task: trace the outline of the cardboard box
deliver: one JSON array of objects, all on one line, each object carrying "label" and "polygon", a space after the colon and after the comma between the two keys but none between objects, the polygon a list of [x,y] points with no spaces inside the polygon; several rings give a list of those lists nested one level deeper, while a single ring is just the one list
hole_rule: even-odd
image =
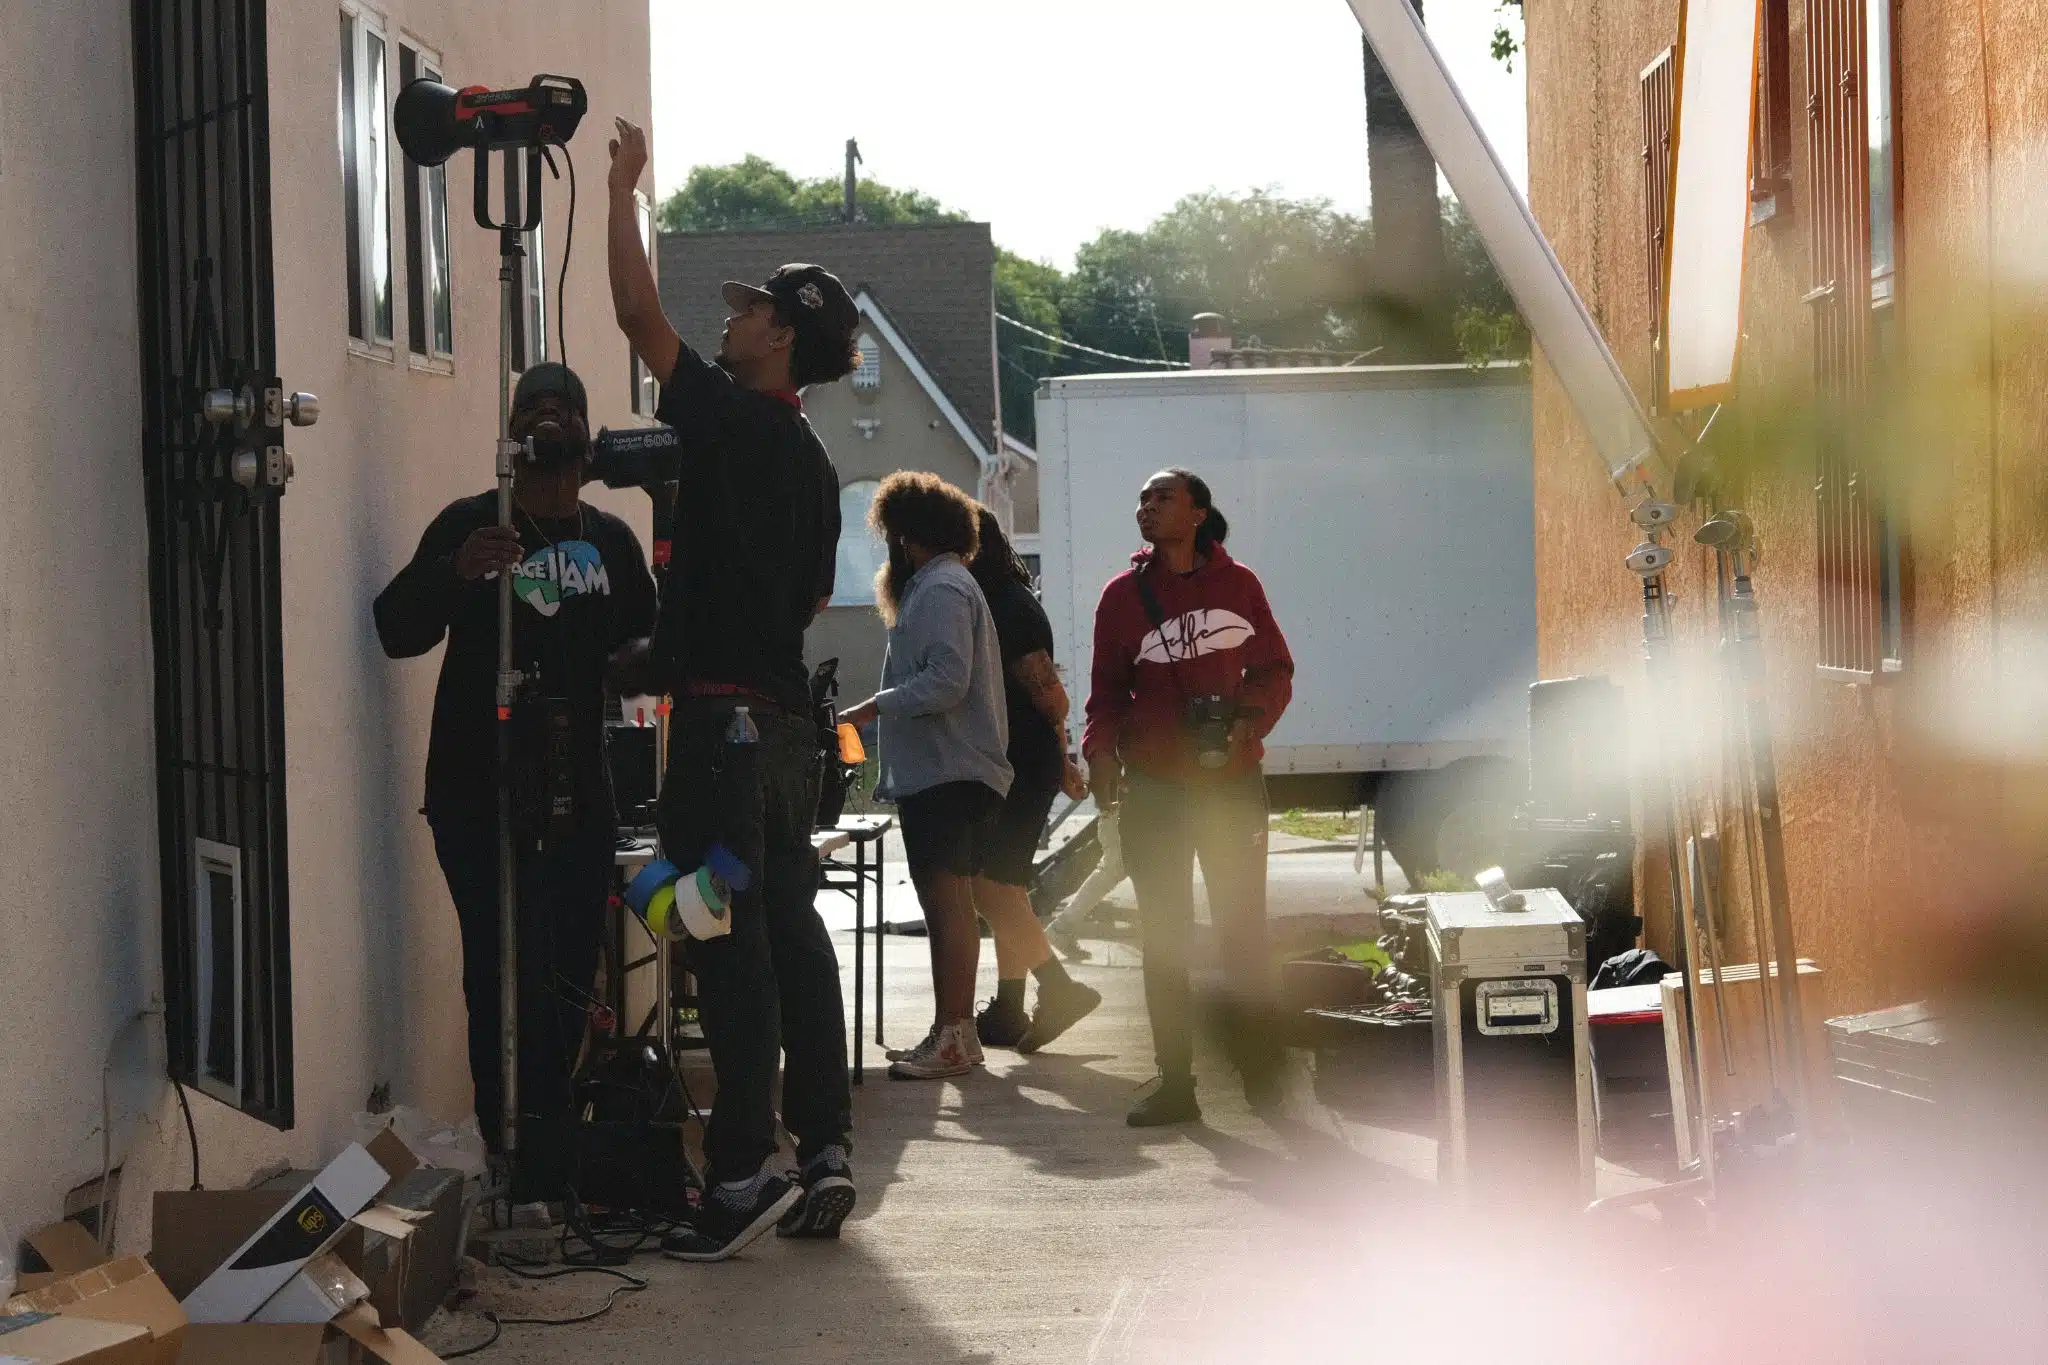
[{"label": "cardboard box", "polygon": [[193,1324],[189,1330],[179,1365],[347,1365],[346,1338],[331,1340],[331,1331],[326,1325],[276,1325],[239,1323],[235,1324]]},{"label": "cardboard box", "polygon": [[34,1365],[148,1365],[152,1344],[147,1329],[131,1324],[105,1323],[89,1319],[36,1313],[0,1316],[0,1362],[24,1361]]},{"label": "cardboard box", "polygon": [[182,1302],[191,1322],[214,1324],[246,1321],[320,1253],[328,1251],[349,1227],[349,1220],[371,1203],[393,1177],[365,1148],[352,1144],[213,1269]]},{"label": "cardboard box", "polygon": [[457,1280],[465,1238],[465,1181],[459,1172],[423,1168],[393,1183],[379,1203],[355,1219],[364,1232],[364,1253],[358,1270],[372,1286],[372,1300],[382,1321],[417,1331],[446,1299]]},{"label": "cardboard box", "polygon": [[142,1258],[128,1257],[67,1277],[34,1292],[17,1296],[7,1304],[8,1313],[41,1312],[72,1318],[138,1326],[148,1333],[151,1348],[143,1358],[151,1365],[177,1365],[188,1320],[175,1298]]},{"label": "cardboard box", "polygon": [[102,1265],[107,1261],[94,1238],[81,1224],[67,1220],[50,1225],[30,1234],[24,1241],[42,1262],[44,1269],[20,1274],[17,1278],[17,1292],[32,1292],[62,1280],[71,1275]]}]

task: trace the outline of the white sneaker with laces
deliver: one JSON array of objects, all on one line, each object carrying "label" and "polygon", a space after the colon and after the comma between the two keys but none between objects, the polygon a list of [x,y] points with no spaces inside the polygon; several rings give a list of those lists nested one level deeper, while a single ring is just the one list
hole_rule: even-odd
[{"label": "white sneaker with laces", "polygon": [[890,1077],[900,1079],[934,1079],[965,1075],[984,1061],[973,1023],[971,1019],[938,1026],[918,1047],[890,1066]]},{"label": "white sneaker with laces", "polygon": [[890,1048],[885,1051],[885,1059],[893,1063],[911,1057],[930,1044],[941,1026],[935,1023],[917,1045],[909,1048]]}]

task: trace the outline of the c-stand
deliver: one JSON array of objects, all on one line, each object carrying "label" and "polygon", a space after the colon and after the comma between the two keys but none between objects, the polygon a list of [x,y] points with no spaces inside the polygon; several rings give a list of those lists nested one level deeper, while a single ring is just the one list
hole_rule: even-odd
[{"label": "c-stand", "polygon": [[[572,78],[539,74],[524,88],[500,90],[472,87],[458,91],[431,79],[414,80],[397,96],[392,123],[406,156],[421,166],[439,166],[465,146],[475,154],[474,213],[479,226],[499,234],[501,299],[499,393],[500,428],[496,448],[498,525],[512,530],[515,459],[528,445],[512,440],[510,431],[512,347],[525,235],[540,226],[542,215],[541,165],[543,147],[568,144],[588,108],[584,86]],[[519,1086],[518,853],[513,826],[513,728],[516,709],[529,678],[513,662],[514,581],[511,570],[498,574],[498,661],[495,688],[497,770],[498,870],[500,923],[502,1123],[498,1157],[503,1196],[509,1200],[519,1145]],[[499,149],[524,154],[525,203],[507,205],[507,222],[497,222],[491,212],[489,157]]]}]

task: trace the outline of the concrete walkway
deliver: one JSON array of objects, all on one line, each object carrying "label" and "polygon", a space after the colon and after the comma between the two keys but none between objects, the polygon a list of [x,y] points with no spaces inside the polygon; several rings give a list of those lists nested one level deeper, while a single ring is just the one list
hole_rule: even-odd
[{"label": "concrete walkway", "polygon": [[[1361,1211],[1402,1204],[1427,1185],[1435,1148],[1427,1138],[1351,1129],[1316,1110],[1303,1077],[1295,1079],[1291,1118],[1269,1123],[1250,1114],[1220,1063],[1204,1064],[1204,1125],[1141,1133],[1123,1124],[1126,1106],[1153,1069],[1135,952],[1098,942],[1104,962],[1075,969],[1106,996],[1104,1006],[1045,1053],[1029,1058],[993,1051],[986,1072],[951,1083],[889,1082],[874,1062],[855,1098],[861,1204],[837,1245],[763,1240],[739,1260],[705,1267],[644,1257],[632,1268],[652,1283],[597,1322],[573,1328],[510,1327],[483,1361],[669,1365],[673,1362],[1170,1362],[1272,1359],[1273,1332],[1305,1303],[1350,1305],[1351,1246]],[[892,937],[888,956],[890,1043],[913,1043],[930,1017],[929,963],[922,940]],[[491,1273],[479,1304],[508,1314],[569,1315],[601,1302],[608,1288],[594,1276],[529,1287]],[[489,1331],[466,1314],[435,1325],[430,1344],[451,1351]],[[992,954],[984,953],[984,994],[993,992]],[[851,937],[841,933],[841,960],[851,968]]]}]

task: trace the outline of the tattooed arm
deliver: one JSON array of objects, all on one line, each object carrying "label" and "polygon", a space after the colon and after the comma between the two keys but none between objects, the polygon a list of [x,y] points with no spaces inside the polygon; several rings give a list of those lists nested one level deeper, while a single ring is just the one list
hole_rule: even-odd
[{"label": "tattooed arm", "polygon": [[1036,650],[1015,660],[1009,667],[1010,675],[1026,692],[1035,707],[1048,719],[1059,738],[1063,759],[1063,789],[1076,800],[1086,793],[1087,776],[1066,752],[1067,741],[1065,727],[1070,708],[1070,702],[1049,653],[1044,650]]}]

